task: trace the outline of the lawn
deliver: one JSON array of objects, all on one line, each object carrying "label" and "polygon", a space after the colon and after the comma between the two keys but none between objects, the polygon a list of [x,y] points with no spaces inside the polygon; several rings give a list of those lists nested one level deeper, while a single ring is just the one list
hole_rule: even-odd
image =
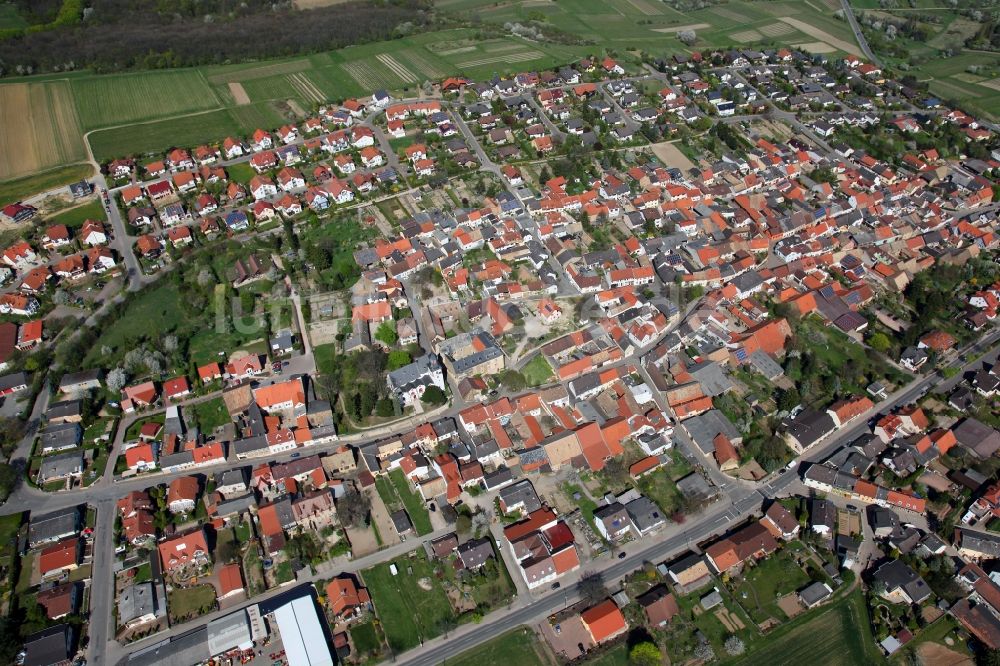
[{"label": "lawn", "polygon": [[543,354],[539,353],[529,362],[525,365],[521,372],[525,378],[529,386],[539,386],[549,381],[553,376],[553,371],[551,366]]},{"label": "lawn", "polygon": [[256,175],[254,170],[247,162],[230,165],[225,168],[231,180],[241,184],[247,184]]},{"label": "lawn", "polygon": [[425,535],[433,531],[426,505],[420,495],[411,489],[401,469],[395,469],[390,473],[389,477],[395,490],[412,522],[418,535]]},{"label": "lawn", "polygon": [[317,368],[320,374],[330,374],[334,372],[337,356],[338,356],[337,343],[330,343],[317,346],[313,348],[314,355]]},{"label": "lawn", "polygon": [[198,616],[214,609],[216,604],[216,590],[214,586],[207,584],[186,588],[173,588],[168,594],[168,608],[171,618],[171,622],[180,621],[186,618]]},{"label": "lawn", "polygon": [[48,222],[52,224],[62,224],[70,228],[81,227],[86,220],[91,219],[101,221],[106,221],[106,215],[104,207],[98,199],[90,202],[48,217]]},{"label": "lawn", "polygon": [[136,583],[146,582],[152,580],[151,567],[150,562],[146,562],[136,568],[136,572],[133,581]]},{"label": "lawn", "polygon": [[770,617],[781,622],[786,617],[777,604],[777,597],[795,592],[809,583],[809,577],[794,561],[788,551],[784,549],[762,561],[746,572],[744,582],[735,588],[735,594],[742,606],[747,609],[755,622],[763,622]]},{"label": "lawn", "polygon": [[771,632],[766,638],[748,646],[749,653],[735,662],[742,665],[807,664],[814,666],[849,664],[884,664],[885,660],[876,646],[868,625],[866,604],[861,589],[855,589],[847,596],[829,605],[818,608]]},{"label": "lawn", "polygon": [[546,666],[551,663],[545,656],[544,648],[540,644],[539,640],[531,629],[527,627],[520,627],[460,654],[460,655],[447,663],[451,666],[484,666],[488,664],[497,664],[508,663],[520,666]]},{"label": "lawn", "polygon": [[10,202],[15,202],[26,198],[34,194],[73,183],[93,175],[93,167],[88,164],[74,164],[50,170],[42,173],[0,183],[0,203],[5,205]]},{"label": "lawn", "polygon": [[691,469],[690,463],[675,449],[668,453],[672,460],[669,464],[642,477],[637,483],[638,489],[658,505],[665,514],[669,515],[680,509],[684,501],[684,497],[677,488],[676,481],[690,473]]},{"label": "lawn", "polygon": [[208,434],[212,432],[217,428],[225,425],[231,422],[231,418],[221,397],[217,397],[207,401],[195,404],[192,409],[197,426],[203,434]]},{"label": "lawn", "polygon": [[148,423],[158,423],[162,425],[165,423],[165,413],[161,413],[135,421],[128,429],[125,436],[125,441],[133,440],[138,438],[142,427]]},{"label": "lawn", "polygon": [[372,622],[367,622],[355,626],[350,629],[351,638],[356,652],[362,655],[381,651],[382,645],[377,630]]},{"label": "lawn", "polygon": [[582,662],[585,666],[628,666],[632,663],[629,659],[628,652],[628,645],[625,641],[616,645],[609,650],[598,655],[592,659],[588,659]]},{"label": "lawn", "polygon": [[[423,549],[419,548],[406,557],[398,558],[392,562],[383,563],[362,572],[362,578],[371,595],[376,611],[386,635],[387,641],[394,653],[404,652],[431,638],[438,636],[454,625],[455,621],[453,610]],[[397,567],[397,575],[393,576],[389,568],[392,563]],[[421,585],[431,588],[426,591]]]}]

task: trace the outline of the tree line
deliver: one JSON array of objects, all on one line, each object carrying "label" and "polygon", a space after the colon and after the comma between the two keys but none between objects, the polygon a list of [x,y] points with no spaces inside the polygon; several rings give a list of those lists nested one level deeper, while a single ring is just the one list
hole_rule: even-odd
[{"label": "tree line", "polygon": [[[388,39],[420,29],[430,21],[430,0],[395,0],[371,3],[358,0],[312,10],[297,10],[288,3],[268,4],[252,1],[233,9],[231,1],[214,0],[195,11],[191,6],[199,4],[179,0],[151,3],[147,0],[96,0],[81,23],[38,32],[28,32],[0,40],[0,75],[21,74],[89,68],[99,72],[191,66],[290,56],[335,49],[354,44]],[[151,8],[151,4],[164,5],[169,11],[162,13]],[[222,10],[220,14],[203,11],[207,8]]]}]

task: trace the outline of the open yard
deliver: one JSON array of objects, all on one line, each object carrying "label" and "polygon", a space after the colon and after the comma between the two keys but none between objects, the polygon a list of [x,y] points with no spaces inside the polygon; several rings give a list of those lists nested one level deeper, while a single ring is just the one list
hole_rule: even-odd
[{"label": "open yard", "polygon": [[207,401],[195,404],[189,411],[193,412],[195,422],[202,433],[207,435],[212,433],[216,428],[225,425],[231,421],[229,414],[221,397],[217,397]]},{"label": "open yard", "polygon": [[[454,625],[455,620],[452,608],[422,548],[418,548],[407,556],[365,570],[360,574],[372,597],[375,608],[391,649],[397,653],[413,648],[423,641],[439,635]],[[393,575],[389,569],[394,564],[397,568],[397,575]]]},{"label": "open yard", "polygon": [[522,373],[529,386],[538,386],[544,384],[553,378],[553,372],[551,366],[543,354],[539,353],[528,363],[523,368]]},{"label": "open yard", "polygon": [[214,609],[216,602],[216,588],[211,585],[199,585],[191,588],[175,588],[168,592],[168,610],[172,623],[188,618],[192,618]]}]

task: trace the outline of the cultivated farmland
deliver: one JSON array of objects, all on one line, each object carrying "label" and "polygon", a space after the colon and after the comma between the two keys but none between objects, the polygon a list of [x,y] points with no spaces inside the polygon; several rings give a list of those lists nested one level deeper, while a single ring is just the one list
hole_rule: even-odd
[{"label": "cultivated farmland", "polygon": [[162,72],[145,72],[138,74],[76,78],[72,80],[72,89],[76,100],[82,126],[85,130],[138,122],[175,115],[219,108],[219,100],[199,70],[177,70]]},{"label": "cultivated farmland", "polygon": [[45,83],[21,83],[0,85],[0,179],[5,180],[85,159],[86,153],[82,140],[81,131],[69,86],[64,80]]}]

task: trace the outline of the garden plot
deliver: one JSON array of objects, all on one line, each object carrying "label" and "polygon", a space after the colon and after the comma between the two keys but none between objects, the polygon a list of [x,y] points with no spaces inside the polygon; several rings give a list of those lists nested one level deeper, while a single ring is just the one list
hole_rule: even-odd
[{"label": "garden plot", "polygon": [[375,57],[397,76],[406,83],[413,83],[417,81],[417,77],[408,69],[388,54],[379,54]]},{"label": "garden plot", "polygon": [[[1000,78],[996,78],[991,80],[976,82],[980,85],[989,88],[993,90],[1000,91]],[[954,77],[959,79],[959,74]]]}]

